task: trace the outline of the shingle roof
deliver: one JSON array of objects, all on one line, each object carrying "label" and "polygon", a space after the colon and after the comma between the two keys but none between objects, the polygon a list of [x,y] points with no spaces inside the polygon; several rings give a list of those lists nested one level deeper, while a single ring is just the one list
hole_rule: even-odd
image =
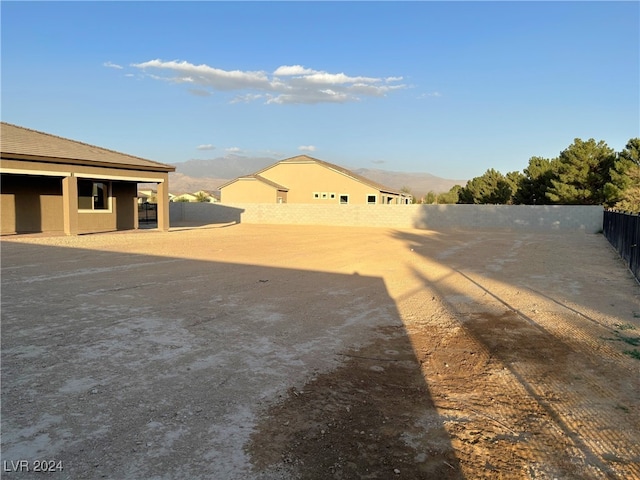
[{"label": "shingle roof", "polygon": [[100,166],[106,166],[114,168],[131,168],[140,170],[170,172],[175,171],[175,167],[165,164],[99,147],[3,122],[0,122],[0,150],[3,157],[9,156],[25,159],[36,159],[40,161],[59,162]]},{"label": "shingle roof", "polygon": [[230,181],[223,184],[218,187],[219,189],[227,186],[239,180],[256,180],[282,191],[290,191],[287,187],[280,185],[257,174],[247,175],[238,177]]},{"label": "shingle roof", "polygon": [[288,158],[275,163],[257,172],[257,174],[264,172],[281,163],[298,163],[302,162],[311,163],[315,163],[338,172],[382,192],[396,194],[402,193],[393,189],[392,189],[337,165],[305,155],[300,155],[294,157]]}]

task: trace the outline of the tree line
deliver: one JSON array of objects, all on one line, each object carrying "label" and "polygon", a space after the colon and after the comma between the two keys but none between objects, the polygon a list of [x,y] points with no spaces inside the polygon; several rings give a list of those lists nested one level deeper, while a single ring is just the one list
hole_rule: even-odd
[{"label": "tree line", "polygon": [[586,141],[576,138],[570,146],[561,152],[558,157],[551,159],[535,156],[530,158],[528,165],[522,172],[516,171],[504,174],[492,168],[487,170],[483,175],[469,180],[464,187],[457,185],[451,188],[449,192],[438,194],[430,192],[422,198],[422,203],[499,204],[549,205],[554,204],[599,205],[626,211],[640,212],[640,138],[631,138],[621,152],[616,152],[603,141],[596,142],[593,138]]}]

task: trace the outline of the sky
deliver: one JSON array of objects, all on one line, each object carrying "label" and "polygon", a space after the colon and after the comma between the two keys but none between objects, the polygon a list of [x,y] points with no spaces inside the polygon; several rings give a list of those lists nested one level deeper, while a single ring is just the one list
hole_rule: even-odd
[{"label": "sky", "polygon": [[616,151],[622,150],[629,139],[640,136],[640,2],[64,2],[19,2],[1,1],[1,120],[172,165],[192,159],[208,159],[232,155],[280,159],[305,154],[349,168],[374,168],[404,172],[425,172],[449,179],[470,179],[492,168],[504,173],[525,169],[531,156],[554,158],[577,138],[603,140]]}]

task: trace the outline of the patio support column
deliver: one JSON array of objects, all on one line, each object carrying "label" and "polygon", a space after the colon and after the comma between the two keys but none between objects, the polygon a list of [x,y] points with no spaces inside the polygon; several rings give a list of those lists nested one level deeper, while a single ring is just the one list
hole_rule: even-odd
[{"label": "patio support column", "polygon": [[168,231],[170,225],[169,211],[168,178],[168,174],[164,182],[159,182],[157,190],[157,218],[158,230],[163,231]]},{"label": "patio support column", "polygon": [[[139,199],[137,195],[133,198],[133,208],[134,222],[133,220],[134,229],[138,230],[139,226]],[[136,185],[136,190],[137,188],[137,183]]]},{"label": "patio support column", "polygon": [[77,177],[72,175],[70,176],[63,177],[62,182],[63,214],[64,233],[67,235],[76,235],[78,232],[78,194]]}]

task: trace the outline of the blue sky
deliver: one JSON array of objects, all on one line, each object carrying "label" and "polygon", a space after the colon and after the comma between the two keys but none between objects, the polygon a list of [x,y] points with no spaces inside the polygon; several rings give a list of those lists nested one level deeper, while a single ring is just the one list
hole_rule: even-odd
[{"label": "blue sky", "polygon": [[427,172],[447,178],[469,179],[493,167],[505,173],[525,168],[531,156],[555,157],[577,138],[603,140],[619,151],[630,138],[640,136],[640,4],[636,2],[204,2],[2,2],[2,120],[169,164],[228,155],[269,156],[276,160],[303,153],[351,168],[363,167],[410,172]]}]

